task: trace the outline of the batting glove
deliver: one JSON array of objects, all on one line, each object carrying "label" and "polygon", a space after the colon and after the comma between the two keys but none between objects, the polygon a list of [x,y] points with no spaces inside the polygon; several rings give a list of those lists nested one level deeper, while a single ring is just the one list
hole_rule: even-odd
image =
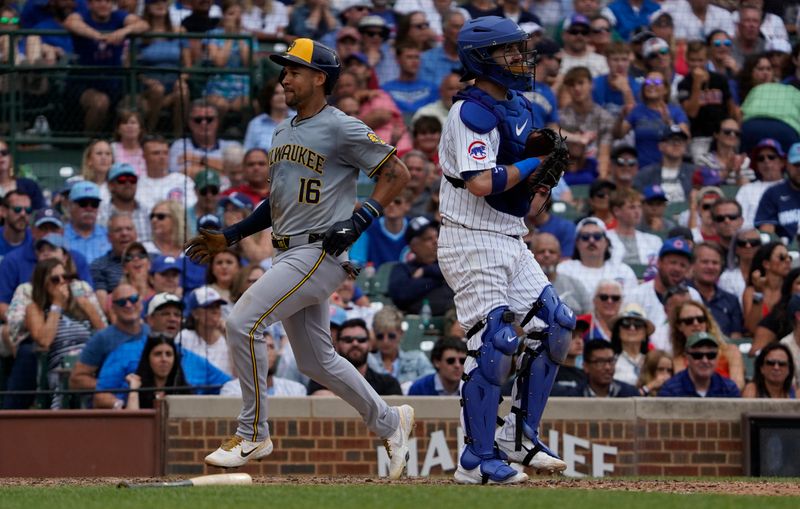
[{"label": "batting glove", "polygon": [[360,209],[354,212],[350,219],[338,222],[331,226],[325,234],[322,244],[323,250],[332,255],[337,257],[347,250],[371,224],[374,219],[381,216],[383,212],[382,206],[376,201],[371,198],[365,201]]}]

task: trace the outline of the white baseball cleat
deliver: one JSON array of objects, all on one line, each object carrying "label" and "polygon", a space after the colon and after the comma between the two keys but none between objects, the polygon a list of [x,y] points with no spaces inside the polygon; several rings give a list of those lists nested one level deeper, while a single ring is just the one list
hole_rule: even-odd
[{"label": "white baseball cleat", "polygon": [[389,470],[389,479],[399,479],[406,468],[408,460],[410,456],[408,444],[411,434],[415,426],[415,418],[414,409],[408,405],[403,405],[396,408],[399,415],[399,423],[398,427],[392,435],[384,440],[384,446],[390,459]]},{"label": "white baseball cleat", "polygon": [[242,466],[251,460],[260,460],[267,456],[273,452],[273,444],[270,437],[261,442],[254,442],[246,440],[236,435],[228,439],[215,451],[205,457],[205,463],[209,465],[224,468],[233,468]]},{"label": "white baseball cleat", "polygon": [[565,462],[553,455],[549,454],[549,450],[543,446],[535,447],[532,441],[526,437],[523,436],[520,452],[515,450],[515,440],[506,440],[499,432],[495,437],[495,442],[502,455],[510,462],[516,463],[531,467],[538,472],[546,472],[551,474],[563,472],[567,466]]},{"label": "white baseball cleat", "polygon": [[514,471],[515,473],[504,479],[493,479],[492,476],[482,473],[480,465],[474,469],[468,470],[459,463],[456,471],[454,475],[455,480],[462,484],[516,484],[526,482],[529,478],[527,474],[523,472],[516,471],[506,465],[508,471]]}]

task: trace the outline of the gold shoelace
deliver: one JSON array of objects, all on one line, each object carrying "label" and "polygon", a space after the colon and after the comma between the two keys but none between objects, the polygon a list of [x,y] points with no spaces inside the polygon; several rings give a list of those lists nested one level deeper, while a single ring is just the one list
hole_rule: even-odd
[{"label": "gold shoelace", "polygon": [[224,450],[229,451],[239,445],[243,440],[240,436],[235,435],[222,443],[221,448]]}]

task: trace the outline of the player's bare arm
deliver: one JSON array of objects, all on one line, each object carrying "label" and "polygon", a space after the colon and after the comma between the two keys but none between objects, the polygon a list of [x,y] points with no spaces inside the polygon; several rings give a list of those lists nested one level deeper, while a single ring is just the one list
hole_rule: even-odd
[{"label": "player's bare arm", "polygon": [[383,206],[387,206],[402,190],[410,179],[410,174],[406,166],[396,155],[392,155],[378,170],[378,177],[377,182],[371,197]]}]

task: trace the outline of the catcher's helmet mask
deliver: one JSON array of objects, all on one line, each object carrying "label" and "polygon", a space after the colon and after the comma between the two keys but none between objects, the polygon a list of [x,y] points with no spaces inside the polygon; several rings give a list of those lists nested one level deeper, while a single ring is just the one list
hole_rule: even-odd
[{"label": "catcher's helmet mask", "polygon": [[[301,66],[313,69],[326,74],[325,89],[326,96],[332,92],[341,71],[341,64],[338,56],[334,50],[318,42],[305,38],[295,39],[284,54],[274,54],[269,57],[273,62],[283,67],[292,66]],[[282,70],[279,80],[282,82],[286,71]]]},{"label": "catcher's helmet mask", "polygon": [[[483,77],[505,88],[524,91],[531,89],[535,70],[537,52],[529,42],[530,36],[510,19],[493,16],[489,16],[471,20],[465,24],[458,36],[458,53],[465,70],[462,81]],[[504,48],[502,62],[498,62],[492,55],[499,48]],[[516,55],[512,55],[515,49],[521,57],[518,62]]]}]

